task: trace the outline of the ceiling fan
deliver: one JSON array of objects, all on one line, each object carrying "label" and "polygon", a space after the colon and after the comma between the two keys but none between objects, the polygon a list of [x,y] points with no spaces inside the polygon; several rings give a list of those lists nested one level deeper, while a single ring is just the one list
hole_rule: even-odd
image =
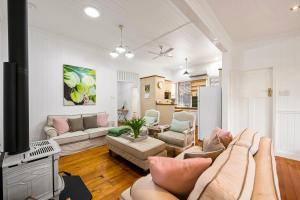
[{"label": "ceiling fan", "polygon": [[158,58],[161,57],[172,57],[174,56],[169,53],[174,50],[174,48],[170,48],[166,50],[163,50],[163,46],[161,45],[159,45],[160,51],[161,52],[156,53],[158,52],[148,51],[149,54],[157,55],[151,59],[153,59],[153,60]]}]

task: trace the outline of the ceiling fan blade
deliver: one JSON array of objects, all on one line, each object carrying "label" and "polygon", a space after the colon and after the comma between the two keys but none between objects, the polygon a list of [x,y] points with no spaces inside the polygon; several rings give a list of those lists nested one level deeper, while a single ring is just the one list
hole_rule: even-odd
[{"label": "ceiling fan blade", "polygon": [[167,50],[162,53],[165,54],[166,54],[174,50],[174,48],[171,48],[167,49]]},{"label": "ceiling fan blade", "polygon": [[173,58],[172,57],[174,56],[172,55],[165,55],[165,57]]},{"label": "ceiling fan blade", "polygon": [[152,51],[148,51],[149,54],[159,55],[161,55],[157,53]]},{"label": "ceiling fan blade", "polygon": [[152,60],[154,60],[160,57],[160,55],[157,56],[152,58]]}]

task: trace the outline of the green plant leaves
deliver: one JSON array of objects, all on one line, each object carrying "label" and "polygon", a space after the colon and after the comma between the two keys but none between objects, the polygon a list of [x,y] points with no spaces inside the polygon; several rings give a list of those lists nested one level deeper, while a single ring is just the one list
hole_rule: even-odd
[{"label": "green plant leaves", "polygon": [[134,134],[135,139],[136,138],[138,137],[140,133],[140,128],[141,130],[142,126],[144,126],[146,122],[145,121],[143,118],[135,118],[137,119],[127,120],[125,123],[125,125],[129,126],[132,130]]}]

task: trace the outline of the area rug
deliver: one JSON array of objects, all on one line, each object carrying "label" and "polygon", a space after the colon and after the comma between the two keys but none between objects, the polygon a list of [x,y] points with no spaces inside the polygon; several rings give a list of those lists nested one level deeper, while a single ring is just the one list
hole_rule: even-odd
[{"label": "area rug", "polygon": [[81,176],[62,176],[64,180],[65,186],[64,190],[60,193],[59,200],[90,200],[92,199],[92,195],[80,177]]},{"label": "area rug", "polygon": [[61,150],[60,156],[65,156],[69,155],[83,151],[88,150],[88,149],[96,147],[105,145],[106,144],[106,140],[105,137],[99,137],[91,140],[87,140],[79,142],[69,144],[65,145],[61,145]]}]

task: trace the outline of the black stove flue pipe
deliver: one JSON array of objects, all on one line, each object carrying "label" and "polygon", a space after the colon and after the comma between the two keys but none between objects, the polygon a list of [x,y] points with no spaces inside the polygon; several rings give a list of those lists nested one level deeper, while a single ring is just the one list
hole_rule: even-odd
[{"label": "black stove flue pipe", "polygon": [[29,118],[28,75],[28,34],[27,11],[27,0],[7,0],[8,26],[8,49],[9,61],[4,63],[4,72],[3,76],[4,84],[4,92],[3,96],[4,100],[4,124],[3,122],[4,130],[4,151],[13,154],[22,153],[29,150]]}]

